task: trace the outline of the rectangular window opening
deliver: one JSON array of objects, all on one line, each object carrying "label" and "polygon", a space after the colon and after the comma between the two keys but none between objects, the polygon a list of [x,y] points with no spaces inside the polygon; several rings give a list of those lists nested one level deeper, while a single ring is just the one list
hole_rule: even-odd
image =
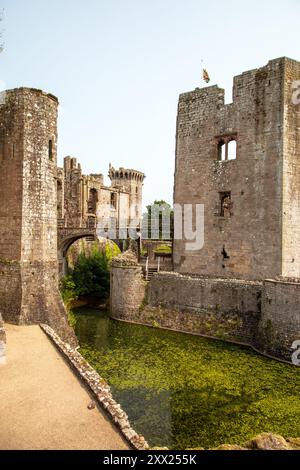
[{"label": "rectangular window opening", "polygon": [[220,217],[230,217],[231,215],[232,202],[231,199],[231,192],[221,192],[219,193],[220,201]]},{"label": "rectangular window opening", "polygon": [[110,199],[110,203],[113,209],[116,209],[117,205],[117,197],[116,193],[111,193]]},{"label": "rectangular window opening", "polygon": [[217,149],[217,157],[219,161],[224,161],[235,160],[237,156],[237,144],[236,137],[234,136],[226,136],[218,138]]},{"label": "rectangular window opening", "polygon": [[53,161],[53,141],[50,139],[48,143],[48,156],[49,160]]}]

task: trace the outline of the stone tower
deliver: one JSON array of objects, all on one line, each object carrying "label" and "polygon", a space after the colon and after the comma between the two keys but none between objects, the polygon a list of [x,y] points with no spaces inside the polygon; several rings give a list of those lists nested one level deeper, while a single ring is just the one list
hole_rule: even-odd
[{"label": "stone tower", "polygon": [[57,230],[57,191],[56,184],[57,112],[58,102],[56,98],[39,90],[27,88],[6,91],[0,110],[0,292],[0,311],[6,321],[18,324],[26,324],[47,323],[57,331],[64,340],[74,343],[75,338],[67,323],[66,313],[58,289]]},{"label": "stone tower", "polygon": [[117,188],[123,188],[130,193],[129,202],[130,208],[129,212],[131,221],[133,219],[142,219],[142,191],[143,183],[145,176],[143,173],[135,170],[122,168],[116,169],[110,165],[108,175],[111,180],[111,186]]},{"label": "stone tower", "polygon": [[287,58],[272,59],[265,67],[242,73],[234,78],[232,103],[224,105],[224,90],[215,86],[199,89],[180,95],[178,108],[176,144],[176,160],[174,194],[174,202],[180,204],[204,204],[204,247],[197,251],[186,251],[186,240],[174,240],[174,266],[176,271],[219,277],[247,279],[261,279],[279,276],[300,278],[300,105],[293,102],[293,86],[300,77],[300,63]]}]

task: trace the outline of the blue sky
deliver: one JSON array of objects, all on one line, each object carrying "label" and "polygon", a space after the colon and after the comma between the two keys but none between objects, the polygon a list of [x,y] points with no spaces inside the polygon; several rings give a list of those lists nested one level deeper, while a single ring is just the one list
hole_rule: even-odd
[{"label": "blue sky", "polygon": [[4,8],[4,51],[0,56],[1,84],[6,88],[29,86],[41,88],[58,96],[60,102],[59,125],[59,163],[65,155],[77,156],[85,173],[95,172],[107,174],[109,162],[116,166],[134,168],[145,172],[144,203],[150,203],[155,199],[164,199],[172,203],[174,163],[176,111],[179,93],[191,90],[201,85],[201,59],[211,75],[210,85],[216,84],[226,89],[226,100],[231,100],[232,77],[244,71],[264,65],[269,59],[285,56],[300,60],[300,39],[299,35],[300,1],[294,0],[211,1],[193,0],[0,0],[0,7]]}]

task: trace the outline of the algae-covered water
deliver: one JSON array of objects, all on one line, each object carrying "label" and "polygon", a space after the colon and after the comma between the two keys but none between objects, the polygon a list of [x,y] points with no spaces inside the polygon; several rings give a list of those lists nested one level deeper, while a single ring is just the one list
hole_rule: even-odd
[{"label": "algae-covered water", "polygon": [[249,349],[195,336],[115,321],[108,318],[107,314],[92,310],[81,308],[76,310],[76,332],[81,347],[80,352],[110,384],[114,397],[127,413],[134,429],[145,437],[151,446],[166,447],[173,449],[182,449],[202,447],[209,448],[225,443],[241,443],[259,433],[268,431],[281,434],[285,437],[300,437],[300,369],[262,357]]}]

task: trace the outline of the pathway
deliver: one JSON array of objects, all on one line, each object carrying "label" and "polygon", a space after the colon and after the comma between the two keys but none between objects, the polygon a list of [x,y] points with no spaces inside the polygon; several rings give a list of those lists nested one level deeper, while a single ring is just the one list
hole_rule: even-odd
[{"label": "pathway", "polygon": [[0,449],[69,449],[129,449],[128,445],[121,436],[118,431],[98,407],[91,410],[87,408],[92,399],[87,390],[72,371],[39,326],[16,326],[6,324],[7,344],[7,364],[0,367]]}]

